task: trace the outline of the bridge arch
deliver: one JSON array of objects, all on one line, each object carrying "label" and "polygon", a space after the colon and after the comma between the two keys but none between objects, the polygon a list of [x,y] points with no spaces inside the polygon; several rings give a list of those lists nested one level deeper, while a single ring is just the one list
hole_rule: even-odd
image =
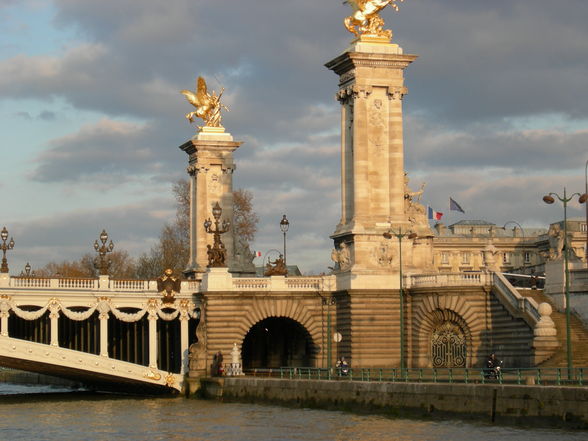
[{"label": "bridge arch", "polygon": [[284,366],[315,366],[317,349],[309,332],[298,322],[286,317],[268,317],[253,325],[242,341],[242,353],[243,365],[245,369],[260,368],[276,368]]},{"label": "bridge arch", "polygon": [[247,351],[246,340],[251,331],[255,331],[255,327],[266,320],[273,319],[266,323],[274,326],[274,332],[282,333],[288,330],[297,333],[299,342],[303,337],[308,342],[307,361],[312,366],[316,366],[322,350],[323,335],[325,332],[322,314],[320,309],[313,308],[317,303],[317,298],[309,296],[304,298],[289,297],[257,298],[253,299],[247,307],[247,312],[243,317],[238,326],[239,339],[242,343],[242,355],[244,367],[249,368],[248,364],[251,358],[247,359]]}]

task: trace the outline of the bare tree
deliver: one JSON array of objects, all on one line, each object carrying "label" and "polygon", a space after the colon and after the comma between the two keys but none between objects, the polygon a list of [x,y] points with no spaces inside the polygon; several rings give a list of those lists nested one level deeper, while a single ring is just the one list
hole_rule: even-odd
[{"label": "bare tree", "polygon": [[[78,260],[74,261],[50,262],[35,272],[36,276],[45,277],[70,277],[93,278],[98,276],[98,270],[96,266],[97,260],[97,255],[91,253],[87,253]],[[124,250],[116,250],[105,257],[110,261],[109,274],[111,278],[126,279],[134,278],[136,273],[136,266],[133,258]]]},{"label": "bare tree", "polygon": [[249,243],[253,241],[257,230],[257,226],[259,219],[253,208],[253,195],[249,190],[243,189],[237,189],[233,194],[234,225],[235,233],[235,237],[244,239]]}]

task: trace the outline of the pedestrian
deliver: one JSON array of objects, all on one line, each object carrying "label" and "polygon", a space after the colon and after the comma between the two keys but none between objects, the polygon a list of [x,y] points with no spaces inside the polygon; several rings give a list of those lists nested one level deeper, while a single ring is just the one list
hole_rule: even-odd
[{"label": "pedestrian", "polygon": [[339,376],[347,376],[349,373],[349,364],[343,355],[338,361],[337,360],[336,367],[337,367]]}]

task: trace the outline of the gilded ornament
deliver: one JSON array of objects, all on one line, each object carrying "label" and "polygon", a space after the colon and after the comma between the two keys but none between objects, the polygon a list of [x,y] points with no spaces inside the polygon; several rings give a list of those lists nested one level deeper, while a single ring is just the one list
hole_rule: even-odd
[{"label": "gilded ornament", "polygon": [[165,378],[165,382],[167,387],[174,387],[175,383],[175,377],[173,374],[169,373]]},{"label": "gilded ornament", "polygon": [[175,300],[174,293],[180,293],[181,289],[181,280],[173,276],[173,270],[168,268],[164,271],[164,275],[157,279],[157,289],[160,294],[162,294],[162,302],[165,304],[173,304]]},{"label": "gilded ornament", "polygon": [[353,9],[355,13],[344,19],[344,24],[348,31],[357,36],[366,35],[386,38],[390,40],[392,36],[392,30],[383,30],[384,21],[379,15],[380,11],[389,5],[398,12],[398,2],[402,2],[405,0],[345,0],[344,3],[350,5]]},{"label": "gilded ornament", "polygon": [[[221,109],[223,108],[228,111],[228,107],[220,102],[221,97],[224,91],[223,87],[218,96],[214,91],[208,93],[206,82],[203,77],[199,76],[197,80],[197,86],[196,91],[182,90],[179,92],[184,95],[190,104],[197,108],[196,110],[188,113],[184,116],[192,123],[195,117],[202,118],[206,127],[217,127],[222,128],[221,121]],[[199,130],[202,130],[202,127],[198,126]]]}]

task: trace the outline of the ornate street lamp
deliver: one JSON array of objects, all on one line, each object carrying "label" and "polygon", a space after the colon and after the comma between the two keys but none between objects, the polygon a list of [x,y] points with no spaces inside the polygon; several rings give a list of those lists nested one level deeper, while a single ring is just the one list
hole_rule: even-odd
[{"label": "ornate street lamp", "polygon": [[399,244],[399,289],[400,311],[400,360],[401,372],[405,369],[406,365],[405,354],[405,346],[404,317],[404,296],[403,285],[402,262],[402,241],[405,237],[409,239],[413,239],[417,237],[417,234],[413,232],[402,232],[401,228],[396,232],[392,230],[383,234],[383,238],[390,239],[393,237],[397,237]]},{"label": "ornate street lamp", "polygon": [[285,214],[284,213],[283,217],[280,222],[280,228],[283,234],[283,246],[284,264],[287,269],[286,250],[286,234],[289,228],[289,222]]},{"label": "ornate street lamp", "polygon": [[567,204],[572,200],[574,196],[579,196],[579,203],[585,203],[588,198],[588,193],[581,194],[575,193],[568,197],[565,186],[564,188],[563,197],[562,197],[555,193],[550,193],[543,197],[543,201],[548,204],[553,204],[555,201],[554,196],[560,201],[562,202],[564,211],[564,268],[565,286],[566,320],[566,332],[567,354],[568,379],[572,379],[573,360],[572,353],[572,348],[570,322],[571,307],[570,302],[569,269],[568,263],[569,257],[569,251],[567,229]]},{"label": "ornate street lamp", "polygon": [[35,277],[35,273],[34,270],[31,274],[31,266],[29,262],[27,262],[24,268],[24,271],[21,271],[20,276],[21,277],[27,277],[25,278]]},{"label": "ornate street lamp", "polygon": [[108,271],[110,264],[110,260],[106,259],[107,254],[112,252],[114,247],[112,240],[110,242],[107,246],[106,243],[108,240],[108,234],[104,229],[99,236],[100,243],[99,245],[98,240],[95,241],[94,246],[95,251],[98,253],[98,262],[99,276],[108,275]]},{"label": "ornate street lamp", "polygon": [[6,251],[13,249],[15,244],[13,238],[11,237],[9,243],[6,242],[9,234],[5,226],[0,233],[0,237],[2,240],[2,245],[0,245],[0,248],[3,252],[3,256],[2,263],[0,267],[0,273],[8,273],[9,269],[7,263],[6,255]]},{"label": "ornate street lamp", "polygon": [[215,227],[216,228],[212,229],[212,222],[209,217],[204,223],[205,231],[208,233],[213,235],[213,246],[207,245],[208,262],[208,267],[226,267],[226,249],[221,240],[221,235],[229,231],[230,225],[230,221],[223,220],[221,225],[220,220],[222,214],[222,210],[218,202],[216,202],[212,210]]}]

